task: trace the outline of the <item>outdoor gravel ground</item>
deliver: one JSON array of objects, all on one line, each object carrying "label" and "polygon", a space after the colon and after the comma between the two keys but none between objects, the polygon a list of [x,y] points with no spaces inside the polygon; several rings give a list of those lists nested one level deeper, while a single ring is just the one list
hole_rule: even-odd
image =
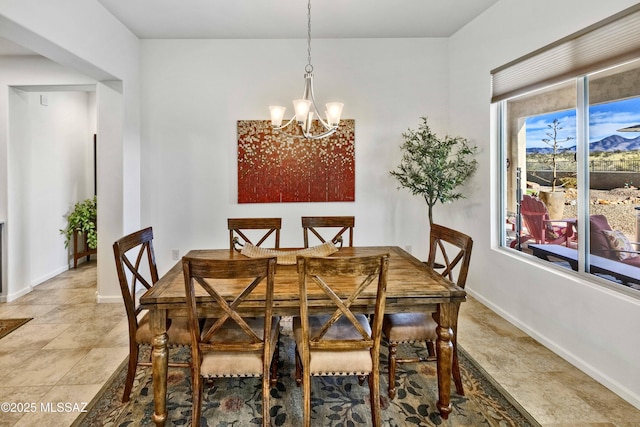
[{"label": "outdoor gravel ground", "polygon": [[[634,188],[618,188],[610,190],[590,190],[590,206],[589,204],[590,215],[599,214],[606,216],[609,223],[613,229],[622,231],[626,235],[634,242],[636,239],[636,216],[639,211],[634,208],[640,206],[640,189]],[[575,202],[575,190],[568,189],[566,193],[566,197],[564,213],[565,218],[577,217],[577,205]]]}]

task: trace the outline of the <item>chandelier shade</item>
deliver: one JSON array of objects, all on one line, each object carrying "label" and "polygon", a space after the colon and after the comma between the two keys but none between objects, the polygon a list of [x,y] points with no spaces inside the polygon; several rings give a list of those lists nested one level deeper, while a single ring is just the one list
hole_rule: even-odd
[{"label": "chandelier shade", "polygon": [[[294,116],[283,125],[286,108],[282,106],[269,106],[272,126],[275,130],[282,130],[293,124],[299,126],[302,132],[303,137],[310,139],[318,139],[326,137],[334,133],[338,128],[344,104],[339,102],[330,102],[325,105],[324,116],[327,119],[323,120],[322,116],[316,105],[313,88],[313,67],[311,64],[311,2],[308,0],[308,32],[307,36],[308,58],[308,62],[305,68],[304,80],[305,80],[303,95],[300,99],[293,100],[294,112]],[[316,117],[324,131],[316,134],[311,133],[311,125]]]}]

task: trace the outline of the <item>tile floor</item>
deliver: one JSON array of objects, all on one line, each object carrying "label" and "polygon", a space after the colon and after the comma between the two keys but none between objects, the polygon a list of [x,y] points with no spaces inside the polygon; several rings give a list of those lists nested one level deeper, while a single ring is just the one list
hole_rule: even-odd
[{"label": "tile floor", "polygon": [[[35,412],[1,412],[0,426],[69,426],[78,415],[75,407],[57,409],[57,402],[81,403],[90,401],[126,357],[128,350],[126,316],[121,304],[95,304],[95,262],[90,262],[53,278],[38,286],[30,293],[10,303],[0,303],[0,318],[34,317],[31,321],[0,340],[0,402],[19,404],[35,404]],[[640,411],[538,344],[534,340],[478,302],[470,298],[461,308],[459,342],[508,392],[544,426],[557,427],[628,427],[640,425]]]}]

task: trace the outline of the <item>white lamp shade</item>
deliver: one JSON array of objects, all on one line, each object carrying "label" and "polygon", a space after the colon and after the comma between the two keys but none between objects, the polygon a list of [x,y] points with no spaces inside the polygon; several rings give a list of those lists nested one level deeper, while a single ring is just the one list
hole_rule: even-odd
[{"label": "white lamp shade", "polygon": [[337,102],[326,103],[326,108],[327,122],[333,126],[337,126],[339,123],[343,108],[344,104]]},{"label": "white lamp shade", "polygon": [[281,106],[269,106],[270,113],[272,126],[276,127],[281,126],[286,108]]},{"label": "white lamp shade", "polygon": [[293,101],[295,112],[297,122],[302,123],[306,122],[307,117],[310,109],[311,104],[311,100],[302,99],[298,99]]}]

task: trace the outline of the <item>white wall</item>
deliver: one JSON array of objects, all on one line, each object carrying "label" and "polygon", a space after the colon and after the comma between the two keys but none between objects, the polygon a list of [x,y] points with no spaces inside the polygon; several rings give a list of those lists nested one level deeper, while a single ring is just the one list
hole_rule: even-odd
[{"label": "white wall", "polygon": [[[499,249],[497,243],[499,214],[496,202],[498,192],[497,143],[490,113],[490,70],[598,21],[636,3],[635,1],[616,0],[605,2],[576,0],[554,1],[548,0],[514,1],[502,0],[450,39],[451,74],[450,89],[450,120],[455,132],[469,137],[482,147],[479,170],[470,186],[476,190],[469,199],[451,208],[448,224],[471,233],[475,241],[473,258],[467,286],[469,292],[563,357],[571,362],[640,409],[640,373],[637,356],[640,352],[640,335],[634,330],[635,320],[640,318],[640,301],[580,279],[567,272],[559,272]],[[467,216],[459,215],[460,210],[468,212]]]},{"label": "white wall", "polygon": [[302,93],[306,54],[305,40],[142,40],[142,193],[143,207],[142,224],[154,227],[156,256],[160,270],[165,271],[172,266],[171,249],[178,248],[182,254],[193,248],[228,246],[226,218],[240,216],[277,216],[283,218],[281,246],[302,246],[301,215],[356,215],[355,242],[361,245],[387,244],[410,245],[417,256],[426,257],[428,231],[425,202],[400,189],[389,173],[400,161],[401,133],[418,125],[420,116],[428,116],[435,130],[443,132],[447,130],[448,88],[447,39],[387,39],[313,40],[312,62],[314,66],[316,99],[320,104],[337,99],[345,102],[343,117],[356,119],[356,202],[335,203],[237,204],[237,144],[236,121],[242,119],[268,119],[268,104],[288,105]]},{"label": "white wall", "polygon": [[[26,250],[21,259],[29,265],[28,278],[17,280],[17,284],[34,286],[66,270],[69,265],[69,252],[64,246],[64,237],[59,230],[66,227],[66,216],[77,202],[93,196],[93,133],[90,129],[90,117],[95,115],[95,111],[89,110],[89,97],[85,91],[65,92],[22,92],[27,104],[26,116],[21,118],[17,111],[10,102],[11,117],[9,162],[17,167],[12,168],[13,176],[9,178],[15,183],[22,182],[20,190],[15,192],[16,186],[10,186],[10,199],[20,207],[12,212],[12,227],[22,230],[29,237],[21,242]],[[19,136],[14,135],[18,122],[24,126],[25,130],[18,130]],[[47,96],[46,106],[41,103],[40,96]],[[19,294],[22,289],[12,289]],[[13,299],[10,293],[7,298]]]},{"label": "white wall", "polygon": [[[112,203],[98,203],[98,231],[99,235],[98,252],[98,301],[121,302],[121,296],[113,263],[112,243],[124,233],[138,228],[140,224],[139,71],[139,45],[137,37],[115,18],[96,0],[60,0],[53,2],[43,2],[39,0],[8,0],[0,3],[0,35],[56,62],[99,81],[96,105],[100,155],[98,167],[99,196]],[[0,215],[7,205],[5,193],[7,184],[0,176]],[[5,159],[6,134],[0,136],[0,163]],[[6,119],[6,111],[0,101],[0,122]],[[7,237],[11,234],[11,225],[8,219],[5,230]],[[7,262],[8,275],[16,265]],[[120,177],[112,181],[112,176]]]},{"label": "white wall", "polygon": [[[50,86],[95,84],[95,80],[72,71],[44,58],[36,56],[3,57],[0,67],[0,130],[0,161],[2,173],[0,173],[0,217],[6,220],[3,253],[4,259],[3,299],[14,299],[29,290],[31,285],[37,283],[39,278],[43,278],[59,269],[63,264],[59,258],[64,251],[64,245],[57,248],[54,264],[48,268],[40,267],[32,272],[31,238],[35,238],[30,229],[30,216],[39,214],[30,210],[31,185],[35,179],[35,185],[45,185],[39,178],[38,171],[33,169],[31,163],[25,163],[31,156],[33,137],[33,129],[29,121],[31,114],[38,111],[37,105],[29,101],[29,95],[40,95],[13,89],[16,85],[22,87],[39,85]],[[76,104],[75,108],[84,109],[85,126],[89,126],[87,112],[89,108],[95,108],[88,104],[88,99],[85,95],[83,107]],[[55,135],[60,136],[71,131],[69,126],[55,128]],[[13,144],[9,144],[9,132],[12,132]],[[50,108],[59,112],[55,102]],[[45,142],[42,138],[36,138],[36,143]],[[86,165],[86,152],[81,159]],[[12,126],[8,126],[11,112]],[[52,218],[62,213],[57,212]]]}]

